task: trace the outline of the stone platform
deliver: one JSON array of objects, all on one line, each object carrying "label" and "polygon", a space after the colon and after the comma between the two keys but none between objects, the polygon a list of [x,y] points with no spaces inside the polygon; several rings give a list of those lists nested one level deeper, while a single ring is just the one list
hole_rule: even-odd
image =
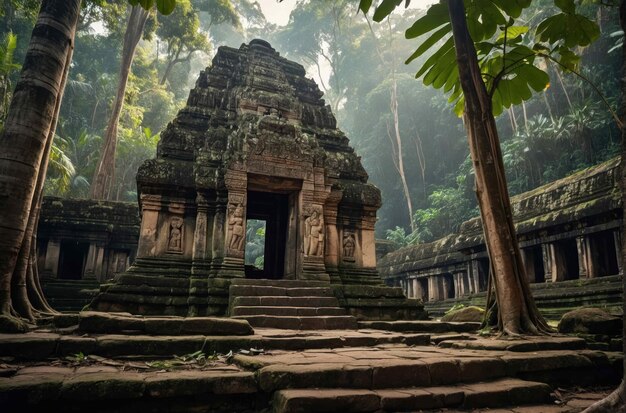
[{"label": "stone platform", "polygon": [[[184,412],[195,411],[241,412],[375,412],[504,409],[488,411],[519,412],[577,412],[594,400],[588,397],[569,406],[558,391],[569,386],[615,385],[621,376],[621,353],[587,350],[582,339],[563,336],[501,340],[481,337],[469,332],[471,325],[450,323],[438,328],[423,322],[427,333],[413,325],[413,334],[371,329],[322,331],[312,330],[303,331],[256,328],[252,332],[245,320],[198,318],[148,318],[84,313],[80,316],[60,316],[56,324],[24,335],[0,335],[0,404],[4,412],[54,410],[99,412],[110,411]],[[115,318],[143,319],[129,331],[128,320],[118,323],[127,333],[114,332]],[[185,334],[185,328],[196,333],[198,328],[211,328],[212,335]],[[192,321],[189,326],[177,328],[178,336],[172,333],[172,322],[182,325]],[[73,318],[80,325],[68,327]],[[562,405],[553,404],[560,397]]]}]

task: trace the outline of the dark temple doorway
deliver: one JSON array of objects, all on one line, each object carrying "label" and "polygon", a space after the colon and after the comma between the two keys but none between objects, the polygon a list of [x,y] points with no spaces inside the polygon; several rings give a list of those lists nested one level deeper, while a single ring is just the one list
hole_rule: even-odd
[{"label": "dark temple doorway", "polygon": [[[247,224],[246,239],[246,250],[250,246],[258,251],[252,261],[246,263],[245,270],[246,278],[281,279],[285,273],[285,254],[287,238],[287,230],[289,215],[289,198],[288,194],[248,191],[246,219],[251,226]],[[252,243],[262,243],[262,248]],[[248,234],[248,229],[255,234]],[[259,259],[261,251],[263,259]],[[264,241],[261,240],[264,235]]]},{"label": "dark temple doorway", "polygon": [[89,248],[89,243],[83,243],[71,240],[61,240],[60,255],[58,271],[58,278],[69,280],[78,280],[82,279],[86,259]]}]

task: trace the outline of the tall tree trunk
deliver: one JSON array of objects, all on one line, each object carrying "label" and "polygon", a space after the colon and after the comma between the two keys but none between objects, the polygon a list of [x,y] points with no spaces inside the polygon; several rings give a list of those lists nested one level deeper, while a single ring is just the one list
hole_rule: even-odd
[{"label": "tall tree trunk", "polygon": [[536,334],[543,331],[549,331],[547,324],[539,312],[530,293],[529,283],[526,277],[515,233],[496,124],[492,112],[491,101],[482,78],[473,42],[468,31],[463,0],[449,0],[449,12],[451,20],[460,80],[465,100],[464,122],[467,131],[470,150],[476,178],[476,193],[481,214],[485,239],[491,264],[491,277],[495,292],[495,297],[498,308],[498,328],[504,333],[514,335],[526,333]]},{"label": "tall tree trunk", "polygon": [[117,92],[113,105],[111,116],[108,123],[99,162],[93,177],[90,192],[92,198],[97,199],[108,199],[110,196],[115,170],[115,156],[117,141],[118,124],[124,101],[126,87],[137,45],[142,35],[149,13],[139,5],[132,7],[125,32]]},{"label": "tall tree trunk", "polygon": [[30,244],[30,237],[27,232],[42,166],[46,164],[45,153],[53,134],[54,121],[62,94],[68,59],[71,55],[81,2],[80,0],[43,0],[38,19],[34,27],[22,70],[9,110],[4,130],[0,136],[0,227],[0,242],[0,315],[4,317],[3,329],[20,328],[19,323],[13,316],[15,312],[12,301],[12,285],[15,281],[21,289],[22,280],[14,280],[16,264],[25,240]]},{"label": "tall tree trunk", "polygon": [[[626,47],[622,46],[622,75],[620,80],[621,92],[621,106],[620,110],[621,122],[619,126],[621,130],[622,147],[621,164],[621,178],[622,200],[623,205],[626,211]],[[623,373],[622,381],[619,387],[605,398],[594,404],[582,413],[626,413],[626,358],[624,358]],[[622,0],[620,4],[619,12],[621,29],[626,31],[626,0]],[[626,237],[622,236],[622,262],[626,262]],[[626,311],[626,277],[622,277],[624,297],[623,310]],[[623,333],[623,351],[626,351],[626,334]],[[626,212],[623,217],[624,221],[623,228],[626,229]],[[623,331],[626,332],[626,317],[624,317]]]},{"label": "tall tree trunk", "polygon": [[36,250],[36,232],[38,225],[43,194],[50,154],[59,116],[63,96],[68,76],[74,49],[72,47],[67,55],[59,93],[56,104],[54,114],[38,174],[35,191],[31,205],[31,209],[21,248],[12,278],[12,301],[15,312],[22,317],[33,321],[36,313],[53,313],[54,311],[49,305],[41,292],[41,288],[39,284],[39,278],[34,278],[37,263]]}]

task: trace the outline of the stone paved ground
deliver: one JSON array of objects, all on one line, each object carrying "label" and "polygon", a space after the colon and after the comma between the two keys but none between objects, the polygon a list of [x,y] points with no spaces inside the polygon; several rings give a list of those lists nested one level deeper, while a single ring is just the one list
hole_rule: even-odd
[{"label": "stone paved ground", "polygon": [[[52,331],[0,337],[0,410],[18,412],[63,409],[67,411],[181,411],[207,411],[341,412],[446,411],[569,413],[580,411],[608,390],[595,391],[597,384],[615,382],[620,373],[621,354],[584,349],[584,342],[577,338],[562,337],[504,340],[481,338],[470,333],[444,332],[433,334],[391,332],[378,330],[298,331],[256,328],[253,335],[236,337],[123,335],[119,334],[90,334],[82,336]],[[212,354],[217,347],[220,354]]]}]

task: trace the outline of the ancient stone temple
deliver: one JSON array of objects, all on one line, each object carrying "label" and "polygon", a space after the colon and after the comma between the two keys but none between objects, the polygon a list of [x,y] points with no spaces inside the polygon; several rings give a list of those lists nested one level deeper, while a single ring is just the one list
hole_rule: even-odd
[{"label": "ancient stone temple", "polygon": [[[161,135],[156,158],[145,162],[138,171],[137,178],[142,218],[137,257],[134,265],[111,286],[106,286],[92,306],[104,310],[123,310],[137,313],[192,315],[226,314],[229,300],[233,301],[231,284],[260,285],[255,279],[278,280],[265,286],[327,287],[340,305],[361,318],[414,318],[422,315],[419,300],[406,300],[399,288],[384,287],[376,269],[374,226],[381,201],[379,190],[367,182],[368,177],[346,136],[336,126],[336,121],[314,81],[306,78],[304,67],[281,57],[266,41],[255,40],[238,48],[220,47],[211,67],[201,73],[184,107]],[[262,270],[244,264],[247,222],[254,219],[266,222],[264,264]]]}]

